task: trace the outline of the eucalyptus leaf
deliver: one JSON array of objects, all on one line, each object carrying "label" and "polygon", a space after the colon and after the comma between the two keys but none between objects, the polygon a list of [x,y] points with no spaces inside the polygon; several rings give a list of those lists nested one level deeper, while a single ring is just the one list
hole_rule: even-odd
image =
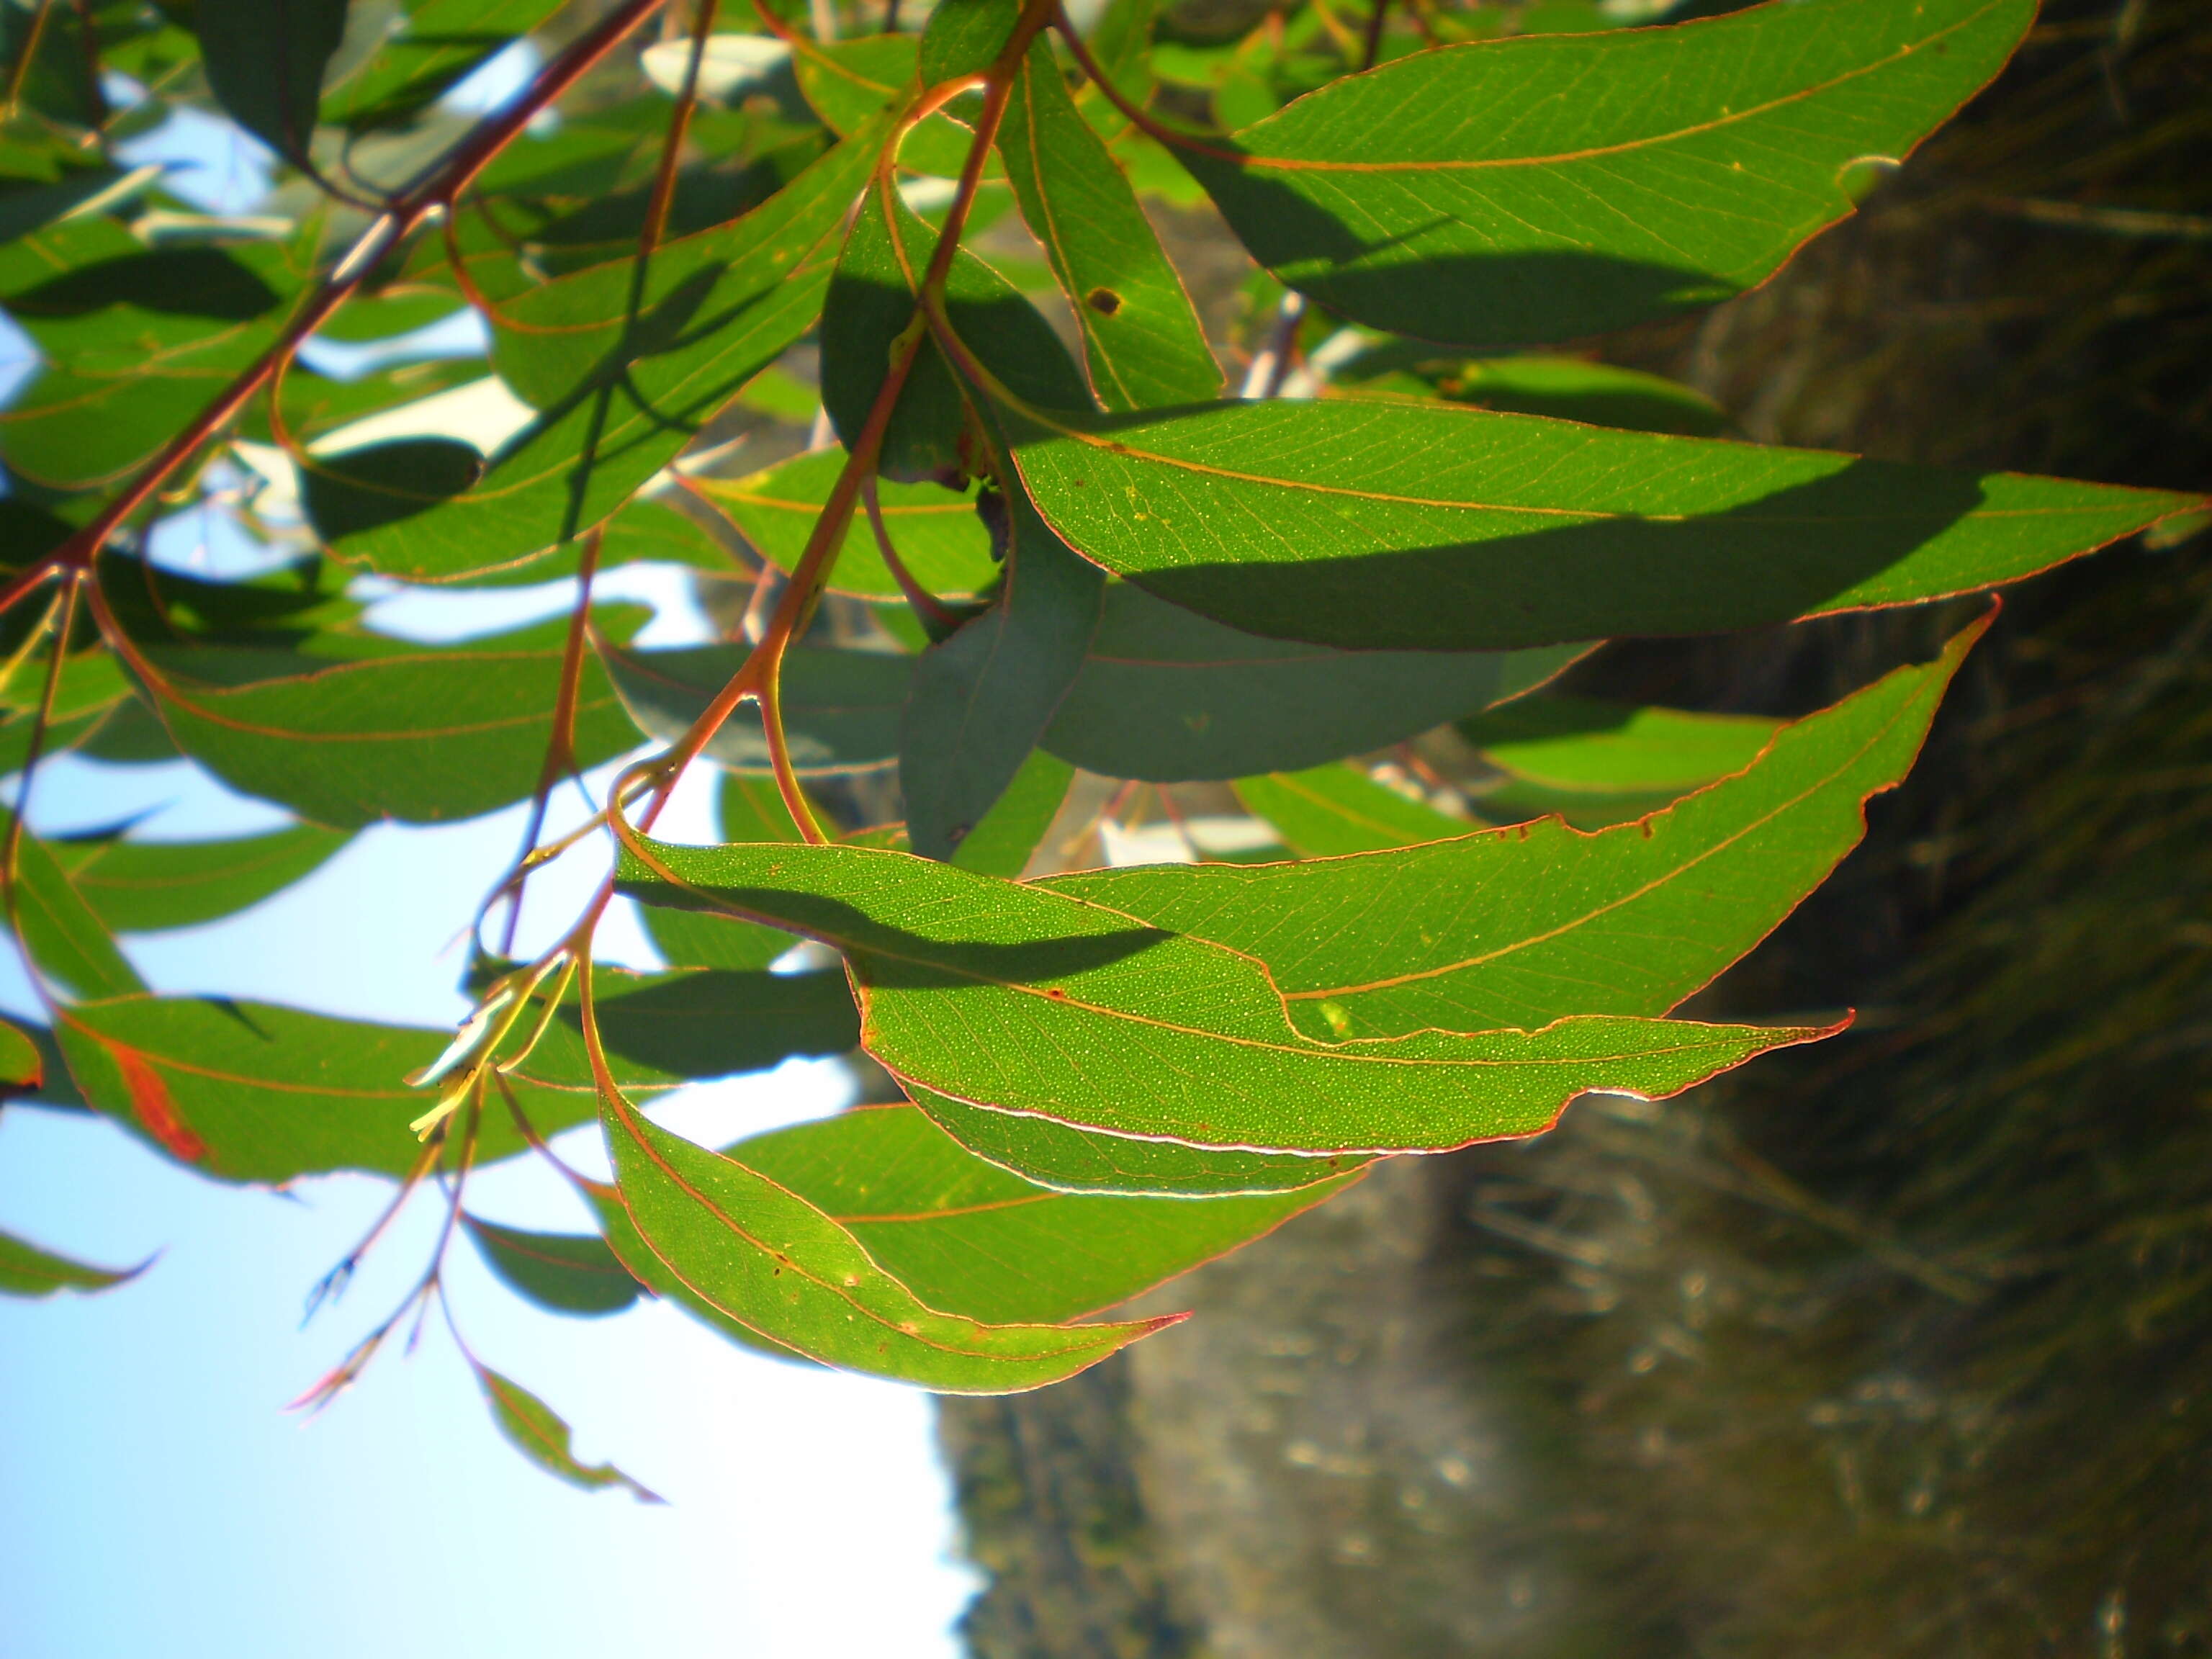
[{"label": "eucalyptus leaf", "polygon": [[1913,764],[1941,697],[1985,623],[1963,631],[1933,664],[1899,669],[1848,700],[1782,729],[1753,766],[1643,821],[1588,836],[1554,821],[1476,833],[1400,851],[1269,866],[1205,866],[1064,875],[1037,884],[1158,927],[1197,934],[1265,961],[1300,1030],[1337,1037],[1390,1036],[1443,1027],[1537,1026],[1572,1013],[1658,1016],[1685,1000],[1759,944],[1863,836],[1865,801],[1898,784]]},{"label": "eucalyptus leaf", "polygon": [[529,1460],[567,1483],[588,1491],[619,1486],[629,1491],[640,1502],[656,1504],[665,1501],[609,1463],[586,1467],[573,1455],[569,1425],[534,1394],[471,1358],[471,1365],[502,1435]]},{"label": "eucalyptus leaf", "polygon": [[1331,310],[1381,328],[1445,342],[1498,345],[1587,335],[1722,300],[1765,278],[1817,231],[1850,211],[1850,169],[1875,157],[1899,161],[1998,71],[2035,17],[2034,0],[1778,0],[1725,16],[1679,26],[1477,42],[1420,52],[1316,90],[1225,143],[1189,143],[1176,151],[1257,260]]},{"label": "eucalyptus leaf", "polygon": [[91,1266],[66,1258],[9,1234],[0,1231],[0,1294],[20,1297],[41,1297],[65,1289],[88,1293],[106,1289],[134,1279],[149,1263],[131,1269],[111,1269]]},{"label": "eucalyptus leaf", "polygon": [[107,927],[114,932],[145,932],[186,927],[224,917],[258,902],[314,872],[349,842],[350,833],[304,824],[234,840],[179,842],[128,841],[112,836],[55,843],[52,850],[69,872],[72,884]]},{"label": "eucalyptus leaf", "polygon": [[1552,678],[1587,651],[1579,644],[1503,652],[1346,651],[1246,634],[1154,597],[1133,582],[1115,581],[1105,587],[1099,621],[1080,667],[1044,735],[1044,746],[1073,763],[1102,775],[1166,782],[1232,779],[1254,773],[1299,770],[1349,754],[1383,748],[1465,714],[1519,695]]},{"label": "eucalyptus leaf", "polygon": [[1540,1030],[1424,1030],[1407,1036],[1338,1044],[1301,1036],[1262,961],[1035,884],[1010,884],[898,853],[841,846],[688,848],[629,841],[617,872],[620,887],[646,902],[714,908],[793,928],[843,951],[862,1010],[864,1047],[896,1077],[962,1101],[1120,1134],[1231,1148],[1322,1153],[1440,1149],[1541,1131],[1575,1095],[1595,1089],[1656,1097],[1684,1089],[1771,1049],[1829,1035],[1816,1028],[1753,1028],[1607,1016],[1558,1018]]},{"label": "eucalyptus leaf", "polygon": [[2188,495],[1991,472],[1979,477],[1828,453],[1598,429],[1551,419],[1413,404],[1231,402],[1170,415],[1075,418],[1031,410],[1013,422],[1021,477],[1048,525],[1082,555],[1172,603],[1251,632],[1361,649],[1504,649],[1610,635],[1699,633],[1960,594],[2037,573],[2196,505]]},{"label": "eucalyptus leaf", "polygon": [[550,1311],[592,1316],[620,1312],[635,1304],[643,1290],[599,1236],[548,1233],[506,1226],[464,1212],[463,1222],[494,1273],[518,1294]]},{"label": "eucalyptus leaf", "polygon": [[1328,857],[1415,845],[1466,835],[1472,826],[1379,783],[1356,766],[1340,763],[1296,773],[1278,773],[1238,780],[1234,787],[1240,803],[1273,827],[1293,850],[1304,857]]}]

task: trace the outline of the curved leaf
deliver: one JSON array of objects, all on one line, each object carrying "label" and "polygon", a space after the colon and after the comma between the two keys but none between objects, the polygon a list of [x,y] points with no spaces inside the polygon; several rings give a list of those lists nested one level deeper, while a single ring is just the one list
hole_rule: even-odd
[{"label": "curved leaf", "polygon": [[550,1311],[599,1316],[621,1311],[635,1304],[643,1289],[600,1236],[547,1233],[507,1227],[465,1212],[462,1218],[493,1273],[518,1294]]},{"label": "curved leaf", "polygon": [[730,1151],[753,1170],[808,1200],[850,1231],[875,1261],[933,1308],[994,1322],[1058,1322],[1118,1304],[1267,1231],[1342,1189],[1355,1176],[1339,1176],[1291,1194],[1193,1202],[1131,1197],[1079,1196],[1042,1188],[971,1154],[915,1105],[858,1108],[830,1118],[750,1138]]},{"label": "curved leaf", "polygon": [[[878,499],[886,529],[902,562],[922,588],[955,601],[976,597],[992,586],[1000,573],[991,552],[991,538],[971,498],[933,483],[902,483],[887,479],[878,482]],[[833,449],[807,453],[740,479],[695,478],[685,481],[696,493],[728,517],[762,557],[787,572],[795,568],[813,526],[845,462],[844,451]],[[898,602],[902,592],[880,554],[866,517],[856,514],[833,567],[828,591],[882,602]]]},{"label": "curved leaf", "polygon": [[1728,16],[1681,26],[1474,43],[1418,53],[1313,92],[1223,145],[1177,151],[1257,259],[1329,308],[1378,327],[1439,340],[1499,344],[1583,336],[1722,299],[1761,281],[1818,230],[1850,212],[1849,168],[1873,159],[1900,160],[2000,70],[2035,16],[2034,0],[1779,0]]},{"label": "curved leaf", "polygon": [[1091,388],[1104,407],[1119,410],[1206,402],[1222,395],[1223,376],[1178,275],[1169,262],[1119,165],[1076,107],[1047,41],[1034,42],[1016,80],[997,145],[1024,216],[1048,253],[1082,335]]},{"label": "curved leaf", "polygon": [[1811,1028],[1760,1029],[1606,1017],[1559,1019],[1537,1030],[1424,1031],[1400,1038],[1332,1045],[1295,1033],[1282,999],[1259,961],[1034,884],[1010,884],[898,853],[841,846],[688,848],[626,843],[618,877],[623,890],[646,901],[719,908],[788,927],[843,950],[862,1009],[864,1047],[897,1077],[957,1099],[1116,1133],[1242,1149],[1318,1152],[1437,1150],[1542,1130],[1575,1095],[1595,1089],[1656,1097],[1678,1091],[1771,1048],[1828,1035]]},{"label": "curved leaf", "polygon": [[1004,1393],[1038,1387],[1079,1371],[1173,1319],[1086,1326],[1026,1323],[988,1324],[932,1310],[874,1262],[852,1234],[814,1206],[733,1158],[710,1152],[661,1130],[616,1098],[603,1101],[603,1117],[623,1201],[642,1241],[689,1291],[749,1331],[823,1363],[951,1393]]},{"label": "curved leaf", "polygon": [[90,1292],[106,1289],[135,1278],[148,1264],[128,1269],[102,1268],[70,1260],[4,1232],[0,1232],[0,1295],[39,1298],[65,1289]]},{"label": "curved leaf", "polygon": [[1938,702],[1985,623],[1962,632],[1934,664],[1899,669],[1844,702],[1782,729],[1753,766],[1642,821],[1589,836],[1553,820],[1385,853],[1284,866],[1166,867],[1055,877],[1038,884],[1244,951],[1267,962],[1301,1030],[1338,1036],[1398,1034],[1435,1025],[1534,1025],[1575,1012],[1656,1016],[1680,1003],[1750,951],[1820,883],[1865,833],[1864,802],[1901,781],[1918,753]]},{"label": "curved leaf", "polygon": [[1826,453],[1595,428],[1542,418],[1411,403],[1231,402],[1164,416],[1070,417],[1038,412],[1013,424],[1022,480],[1050,526],[1084,556],[1169,601],[1251,632],[1356,648],[1457,650],[1518,647],[1613,635],[1715,631],[1962,593],[2033,574],[2197,504],[2191,496],[2000,473],[1975,476]]},{"label": "curved leaf", "polygon": [[1465,835],[1472,826],[1380,784],[1354,765],[1337,763],[1294,774],[1279,773],[1238,780],[1233,787],[1245,808],[1273,826],[1294,851],[1304,857],[1327,857],[1414,845]]},{"label": "curved leaf", "polygon": [[609,1463],[586,1467],[576,1460],[571,1449],[571,1429],[541,1399],[507,1377],[471,1358],[470,1362],[502,1434],[528,1459],[561,1480],[587,1491],[618,1486],[628,1489],[640,1502],[656,1504],[665,1501]]},{"label": "curved leaf", "polygon": [[234,840],[179,842],[125,841],[115,836],[57,843],[53,849],[77,890],[107,927],[115,932],[145,932],[186,927],[233,915],[275,894],[319,868],[349,842],[351,834],[305,824]]},{"label": "curved leaf", "polygon": [[1079,671],[1043,737],[1044,746],[1077,766],[1107,775],[1169,782],[1231,779],[1254,773],[1296,770],[1391,744],[1466,713],[1519,695],[1558,673],[1589,648],[1577,644],[1511,652],[1349,652],[1242,632],[1151,596],[1134,583],[1113,582],[1105,588],[1100,619]]}]

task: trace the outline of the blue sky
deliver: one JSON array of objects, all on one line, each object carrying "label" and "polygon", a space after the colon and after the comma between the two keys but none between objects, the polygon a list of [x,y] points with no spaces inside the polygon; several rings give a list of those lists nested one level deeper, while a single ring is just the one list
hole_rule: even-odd
[{"label": "blue sky", "polygon": [[[924,1395],[749,1355],[658,1304],[600,1321],[558,1320],[517,1302],[459,1245],[449,1275],[457,1313],[478,1356],[538,1393],[572,1423],[584,1461],[611,1460],[672,1501],[663,1509],[571,1490],[538,1472],[499,1438],[449,1338],[433,1324],[411,1358],[389,1348],[356,1389],[312,1421],[282,1410],[404,1294],[435,1231],[427,1204],[383,1243],[342,1300],[301,1328],[304,1292],[362,1232],[390,1189],[362,1177],[314,1180],[287,1195],[221,1187],[176,1169],[100,1121],[14,1108],[0,1114],[0,1226],[92,1261],[159,1261],[137,1281],[98,1297],[0,1301],[0,1643],[9,1659],[214,1659],[477,1653],[544,1659],[623,1652],[951,1659],[951,1626],[976,1581],[951,1554],[954,1526]],[[307,881],[223,923],[126,941],[156,988],[252,996],[353,1016],[446,1024],[459,1017],[457,933],[520,839],[520,808],[450,828],[372,828]],[[48,832],[144,815],[132,834],[170,840],[243,833],[283,820],[183,765],[120,769],[64,757],[40,774],[29,816]],[[718,1139],[837,1109],[846,1085],[832,1066],[798,1061],[773,1074],[690,1089],[655,1113],[683,1133]],[[477,600],[404,595],[378,607],[378,625],[421,637],[480,630],[562,610],[568,589],[561,584]],[[587,1225],[558,1178],[528,1160],[487,1170],[471,1184],[472,1209],[526,1226]],[[235,211],[258,190],[257,159],[213,124],[170,133],[159,152],[198,167],[197,198]],[[162,561],[218,571],[246,555],[234,537],[195,515],[163,527]],[[533,884],[524,936],[549,935],[587,892],[596,870],[570,859]],[[615,590],[658,603],[662,640],[690,636],[699,621],[668,574],[621,573]],[[609,954],[652,960],[633,916],[611,916]],[[34,1006],[19,966],[0,963],[0,1006],[21,1013]],[[705,831],[704,792],[690,791],[665,822],[673,833]],[[586,1130],[563,1139],[573,1162],[605,1164]]]}]

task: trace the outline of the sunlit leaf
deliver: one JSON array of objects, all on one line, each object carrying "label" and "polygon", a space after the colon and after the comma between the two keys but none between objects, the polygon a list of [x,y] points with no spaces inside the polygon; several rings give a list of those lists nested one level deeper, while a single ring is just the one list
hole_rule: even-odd
[{"label": "sunlit leaf", "polygon": [[1117,410],[1206,402],[1221,396],[1223,378],[1191,303],[1117,163],[1078,111],[1047,43],[1032,45],[1016,82],[998,144],[1023,213],[1046,250],[1082,333],[1091,384],[1101,404]]},{"label": "sunlit leaf", "polygon": [[471,1358],[471,1363],[502,1435],[526,1457],[561,1480],[587,1491],[618,1486],[628,1489],[641,1503],[659,1504],[665,1501],[611,1464],[584,1466],[572,1455],[570,1427],[541,1400],[510,1379]]},{"label": "sunlit leaf", "polygon": [[1535,1025],[1574,1012],[1657,1015],[1683,1001],[1753,948],[1817,885],[1864,835],[1864,802],[1902,780],[1916,757],[1940,699],[1982,626],[1964,631],[1934,664],[1899,669],[1845,702],[1782,729],[1755,765],[1643,821],[1589,836],[1554,821],[1485,832],[1398,852],[1272,866],[1209,866],[1070,874],[1038,884],[1165,927],[1194,933],[1265,960],[1303,1031],[1369,1037],[1444,1026]]},{"label": "sunlit leaf", "polygon": [[1433,1150],[1542,1130],[1575,1095],[1595,1089],[1656,1097],[1678,1091],[1768,1049],[1826,1036],[1814,1028],[1761,1029],[1605,1016],[1559,1019],[1538,1030],[1427,1030],[1403,1037],[1335,1045],[1299,1036],[1261,961],[1033,884],[1011,884],[896,853],[839,846],[689,848],[626,845],[619,875],[623,890],[647,901],[720,908],[793,927],[843,951],[862,1006],[864,1046],[895,1075],[959,1100],[1124,1134],[1236,1148],[1316,1152]]},{"label": "sunlit leaf", "polygon": [[1170,1322],[1157,1319],[1115,1324],[988,1323],[932,1310],[876,1263],[850,1232],[812,1205],[733,1158],[709,1152],[662,1130],[616,1099],[602,1109],[623,1199],[643,1242],[691,1292],[744,1328],[821,1362],[952,1393],[1003,1393],[1041,1386],[1079,1371]]},{"label": "sunlit leaf", "polygon": [[[430,1102],[403,1081],[444,1050],[451,1032],[335,1018],[264,1003],[138,994],[82,1004],[62,1012],[56,1030],[70,1068],[90,1103],[203,1174],[229,1181],[273,1183],[341,1169],[398,1176],[412,1166],[422,1149],[410,1127]],[[550,1134],[590,1117],[591,1091],[561,1079],[540,1085],[529,1062],[515,1075],[518,1091],[540,1133]],[[502,1109],[490,1109],[482,1118],[477,1161],[509,1157],[525,1146]]]},{"label": "sunlit leaf", "polygon": [[1556,791],[1593,793],[1686,792],[1750,765],[1782,724],[1768,718],[1645,708],[1547,695],[1524,699],[1459,722],[1459,730],[1488,763],[1513,777]]},{"label": "sunlit leaf", "polygon": [[1382,328],[1439,340],[1499,344],[1583,336],[1724,298],[1764,279],[1813,234],[1851,210],[1846,172],[1870,158],[1901,159],[1999,70],[2035,15],[2033,0],[1779,0],[1729,16],[1676,27],[1482,42],[1424,52],[1325,87],[1224,143],[1177,152],[1260,262],[1331,309]]},{"label": "sunlit leaf", "polygon": [[[40,976],[82,998],[125,996],[144,990],[146,985],[123,955],[106,926],[78,890],[48,843],[26,832],[18,837],[10,890],[12,919],[24,948]],[[0,809],[0,838],[12,829],[12,815]]]},{"label": "sunlit leaf", "polygon": [[854,1109],[830,1118],[750,1138],[730,1150],[755,1171],[802,1197],[847,1227],[875,1261],[932,1307],[995,1322],[1064,1321],[1115,1304],[1267,1231],[1343,1188],[1346,1176],[1290,1194],[1193,1202],[1161,1199],[1075,1195],[1042,1189],[972,1155],[913,1105]]},{"label": "sunlit leaf", "polygon": [[[641,919],[655,945],[669,964],[741,970],[764,969],[798,943],[793,934],[732,918],[659,907],[640,907]],[[718,805],[720,836],[723,841],[799,842],[802,837],[771,780],[726,775],[720,781]]]},{"label": "sunlit leaf", "polygon": [[1014,431],[1018,468],[1047,522],[1079,552],[1170,601],[1249,631],[1358,648],[1474,649],[1619,635],[1698,633],[1956,594],[2032,574],[2195,505],[2191,496],[2000,473],[1978,477],[1827,453],[1606,430],[1535,417],[1411,404],[1231,402],[1169,416],[1070,417],[1040,414]]}]

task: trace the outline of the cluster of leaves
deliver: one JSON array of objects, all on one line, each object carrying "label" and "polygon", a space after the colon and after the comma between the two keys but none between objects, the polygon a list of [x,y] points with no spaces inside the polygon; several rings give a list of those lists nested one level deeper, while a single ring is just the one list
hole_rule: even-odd
[{"label": "cluster of leaves", "polygon": [[[1668,1016],[1759,941],[1857,842],[1866,799],[1901,780],[1978,628],[1793,724],[1590,704],[1541,688],[1604,638],[1706,632],[1962,595],[2027,575],[2199,506],[2185,496],[1741,445],[1695,393],[1540,348],[1714,302],[1763,280],[1998,70],[2032,21],[2033,0],[1800,0],[1680,22],[1662,4],[1287,6],[1225,43],[1118,0],[1084,33],[1047,0],[940,0],[920,28],[836,38],[835,7],[728,16],[697,0],[639,50],[655,0],[565,11],[556,0],[209,0],[38,4],[8,9],[0,302],[43,359],[1,422],[5,764],[24,776],[58,749],[125,764],[183,757],[299,819],[272,835],[185,846],[6,833],[7,909],[52,1023],[13,1044],[14,1089],[102,1113],[210,1178],[268,1184],[343,1169],[443,1187],[448,1224],[416,1294],[312,1392],[342,1389],[410,1308],[441,1301],[442,1253],[464,1231],[519,1295],[583,1316],[661,1295],[745,1346],[957,1392],[1024,1389],[1070,1376],[1166,1322],[1085,1320],[1329,1197],[1376,1158],[1540,1133],[1585,1091],[1663,1096],[1835,1026],[1719,1026]],[[478,917],[475,1012],[456,1036],[149,992],[114,938],[228,915],[311,872],[368,823],[453,820],[531,801],[526,850]],[[682,1083],[861,1048],[902,1097],[714,1151],[657,1127],[639,1103]],[[279,159],[281,211],[246,220],[198,214],[115,149],[190,102],[212,102]],[[577,578],[567,622],[430,648],[373,632],[351,575],[453,588]],[[598,1232],[527,1234],[467,1213],[467,1171],[596,1120],[617,1179],[572,1178]],[[597,573],[633,561],[690,567],[703,592],[748,580],[720,644],[639,649],[635,611],[592,603]],[[1252,259],[1244,337],[1216,343],[1156,234],[1144,198],[1212,207]],[[157,568],[144,532],[163,504],[239,498],[243,518],[296,556],[257,578],[218,583]],[[530,872],[593,839],[618,843],[615,873],[551,949],[514,960],[513,919]],[[322,374],[311,342],[389,343],[465,310],[483,322],[494,380],[470,361]],[[556,1474],[597,1486],[544,1403],[471,1358],[502,1430]],[[465,75],[537,33],[544,64],[515,102],[472,123],[440,101]],[[650,835],[677,780],[696,763],[721,770],[722,843],[682,847]],[[539,845],[549,791],[651,740],[582,832]],[[594,927],[617,894],[642,902],[664,970],[594,963]],[[814,424],[816,446],[738,477],[722,462],[731,422]],[[1150,801],[1197,861],[1131,866],[1099,852]],[[96,1273],[4,1240],[0,1288],[98,1284]],[[1211,857],[1190,801],[1226,808],[1248,851]],[[974,239],[1002,225],[1042,252],[985,258]]]}]

